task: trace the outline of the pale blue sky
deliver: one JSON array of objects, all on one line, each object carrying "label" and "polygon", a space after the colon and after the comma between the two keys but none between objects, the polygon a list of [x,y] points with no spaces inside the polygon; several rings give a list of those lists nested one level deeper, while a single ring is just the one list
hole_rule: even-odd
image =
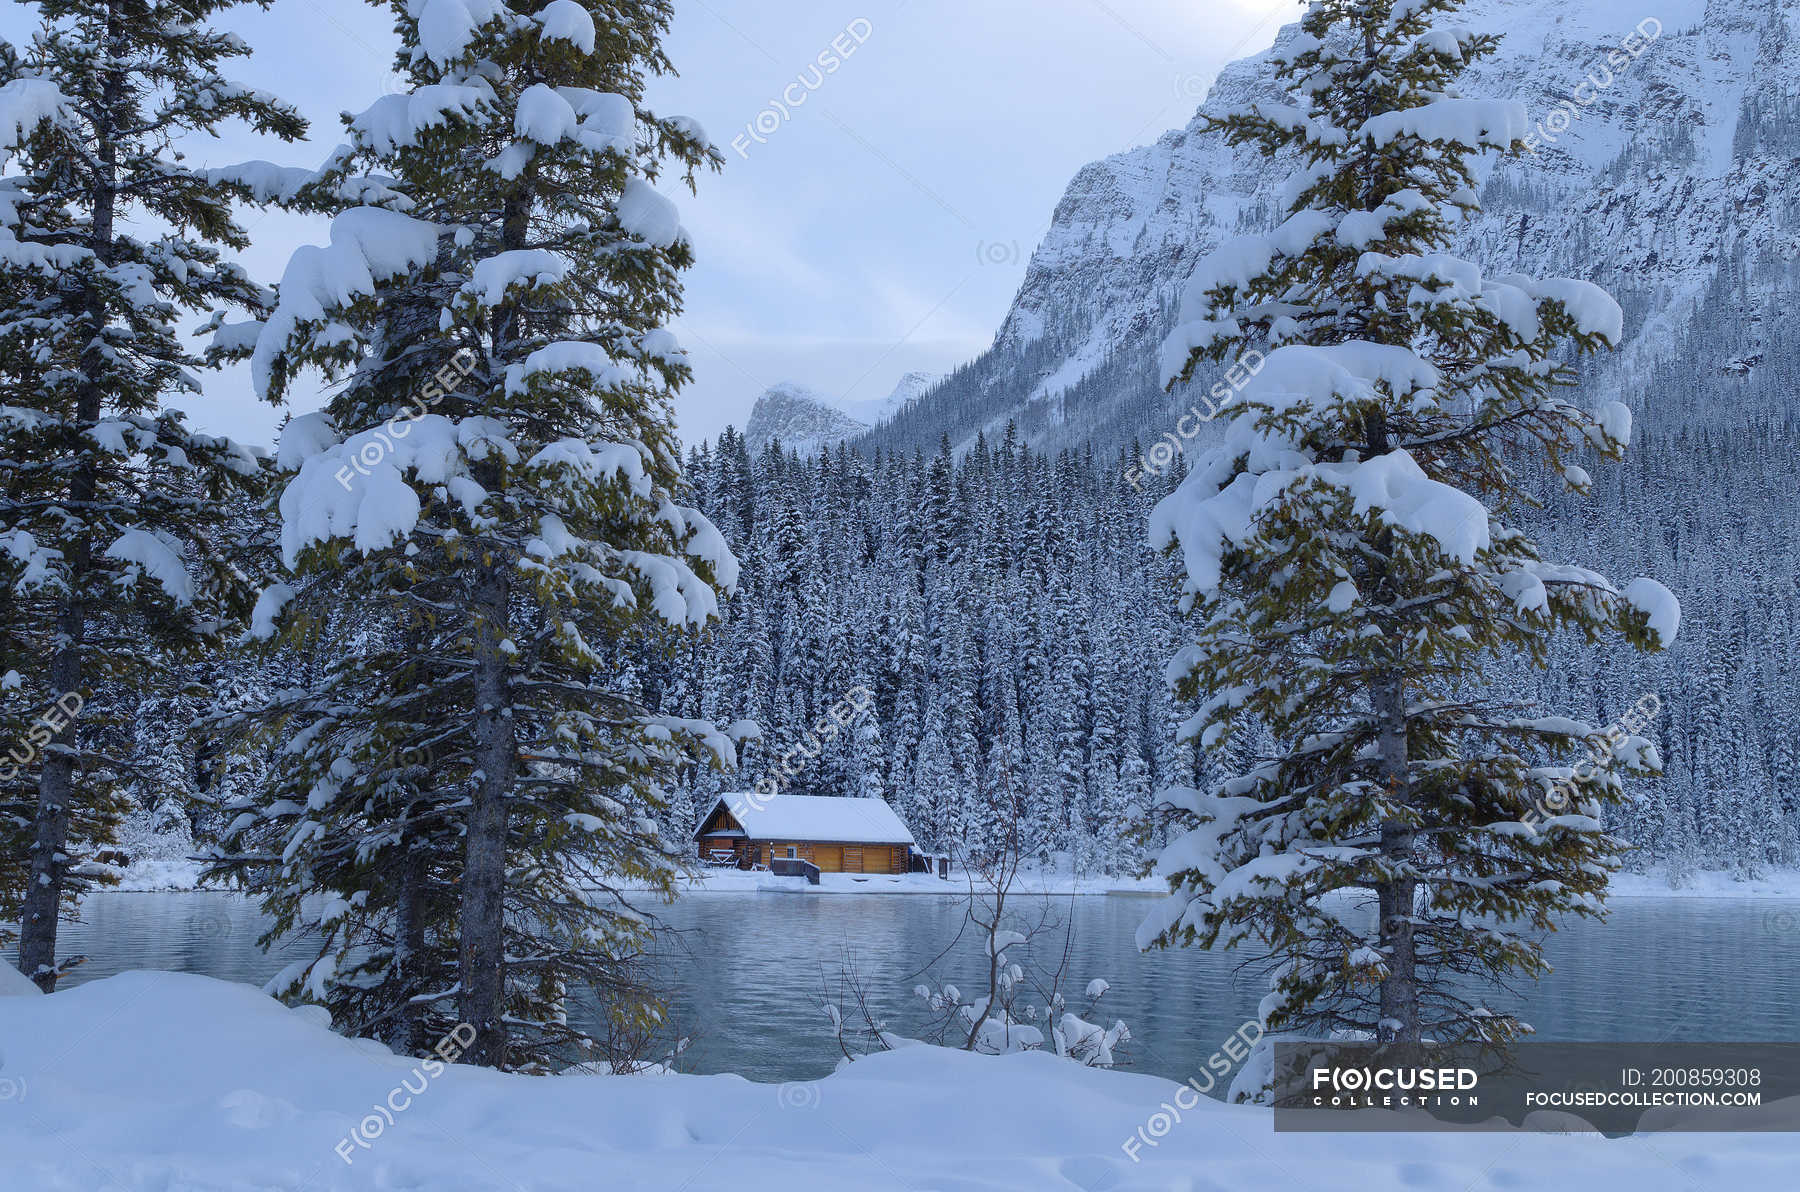
[{"label": "pale blue sky", "polygon": [[[847,399],[881,398],[908,370],[946,371],[980,352],[992,338],[1068,180],[1086,162],[1150,141],[1187,120],[1221,64],[1267,46],[1279,24],[1298,17],[1298,0],[675,0],[677,19],[667,47],[681,75],[653,87],[652,107],[697,118],[728,158],[726,168],[679,201],[700,260],[688,276],[688,312],[675,328],[694,359],[697,379],[679,402],[684,438],[713,437],[728,421],[741,427],[757,394],[769,384],[790,379]],[[389,88],[392,35],[385,10],[357,0],[277,0],[268,13],[247,5],[228,22],[257,50],[241,77],[298,105],[314,123],[311,146],[283,146],[238,136],[189,148],[206,164],[261,156],[287,164],[315,164],[339,138],[338,111],[361,109]],[[183,403],[199,426],[266,443],[280,414],[251,400],[240,370],[208,378],[205,398]],[[245,261],[264,280],[275,281],[294,246],[324,239],[321,221],[253,212],[255,244]],[[0,35],[17,41],[29,30],[32,8],[9,0],[0,13]],[[835,39],[854,50],[821,79],[810,70]],[[769,107],[784,91],[801,102],[784,116]]]}]

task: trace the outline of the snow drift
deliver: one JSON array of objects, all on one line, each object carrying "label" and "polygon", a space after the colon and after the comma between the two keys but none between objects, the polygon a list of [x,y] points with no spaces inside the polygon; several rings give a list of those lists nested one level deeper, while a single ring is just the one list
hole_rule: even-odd
[{"label": "snow drift", "polygon": [[[330,1033],[317,1010],[290,1010],[249,987],[185,974],[132,972],[45,996],[0,999],[0,1187],[47,1192],[386,1189],[476,1190],[717,1189],[1237,1189],[1556,1187],[1664,1192],[1706,1187],[1780,1187],[1789,1182],[1800,1151],[1795,1135],[1664,1135],[1651,1140],[1517,1135],[1273,1135],[1267,1111],[1176,1098],[1180,1086],[1159,1078],[1083,1068],[1039,1053],[987,1058],[925,1046],[874,1056],[821,1081],[772,1087],[729,1076],[519,1078],[455,1065],[421,1077],[421,1062]],[[398,1090],[400,1106],[365,1149],[343,1143]],[[1123,1144],[1144,1137],[1134,1163]]]}]

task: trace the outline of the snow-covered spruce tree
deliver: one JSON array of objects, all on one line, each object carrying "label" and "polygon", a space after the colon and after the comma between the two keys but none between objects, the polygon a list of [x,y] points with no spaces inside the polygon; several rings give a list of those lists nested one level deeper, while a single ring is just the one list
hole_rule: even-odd
[{"label": "snow-covered spruce tree", "polygon": [[248,652],[287,672],[269,696],[216,718],[212,725],[234,755],[233,770],[262,755],[269,766],[260,787],[228,793],[220,805],[232,821],[211,853],[210,877],[236,881],[260,900],[272,923],[264,943],[296,933],[314,934],[318,952],[283,971],[270,986],[275,992],[320,1002],[345,1033],[380,1038],[399,1053],[424,1054],[456,1024],[457,910],[466,803],[454,788],[434,784],[431,749],[439,732],[430,685],[420,683],[417,650],[430,641],[400,597],[381,587],[384,565],[404,561],[399,552],[382,549],[329,573],[307,574],[286,591],[281,641]]},{"label": "snow-covered spruce tree", "polygon": [[[1173,788],[1163,799],[1186,824],[1160,857],[1173,894],[1138,930],[1139,945],[1257,946],[1272,964],[1267,1030],[1374,1039],[1406,1056],[1431,1043],[1502,1044],[1530,1027],[1478,1003],[1483,985],[1546,970],[1537,939],[1564,915],[1596,916],[1622,844],[1606,833],[1601,815],[1622,799],[1621,771],[1655,771],[1656,751],[1641,738],[1600,741],[1597,729],[1494,699],[1483,666],[1509,656],[1543,665],[1554,630],[1598,637],[1615,630],[1641,648],[1671,641],[1680,613],[1666,588],[1642,578],[1621,591],[1592,570],[1549,562],[1510,521],[1538,476],[1584,492],[1591,480],[1573,457],[1582,448],[1616,459],[1628,444],[1631,416],[1618,402],[1590,414],[1561,392],[1576,377],[1565,356],[1613,344],[1621,335],[1619,307],[1592,284],[1492,276],[1445,252],[1459,219],[1475,208],[1474,160],[1514,149],[1527,124],[1520,105],[1459,97],[1454,84],[1468,62],[1492,52],[1496,39],[1443,24],[1459,0],[1314,0],[1276,67],[1298,106],[1261,103],[1218,122],[1225,137],[1297,160],[1287,217],[1271,234],[1232,239],[1196,265],[1163,358],[1171,386],[1256,344],[1268,350],[1261,374],[1227,406],[1223,439],[1152,515],[1153,543],[1181,550],[1185,608],[1200,627],[1166,672],[1179,697],[1202,701],[1182,733],[1212,747],[1237,728],[1267,730],[1276,750],[1210,792]],[[1549,786],[1570,782],[1574,798],[1539,809]],[[1592,744],[1609,764],[1577,771],[1572,764]]]},{"label": "snow-covered spruce tree", "polygon": [[[732,743],[710,723],[653,715],[606,664],[610,645],[648,623],[675,630],[703,627],[736,580],[737,562],[712,524],[684,504],[670,398],[691,371],[665,324],[679,310],[679,273],[693,258],[672,203],[650,185],[672,161],[687,180],[719,158],[688,121],[653,117],[640,103],[645,77],[670,69],[658,43],[670,5],[417,0],[394,5],[410,87],[349,121],[353,147],[327,170],[383,179],[333,220],[330,246],[296,253],[251,361],[258,385],[275,397],[299,366],[354,370],[323,416],[296,419],[284,433],[279,463],[298,470],[280,499],[286,563],[333,596],[394,606],[367,659],[346,659],[335,685],[285,711],[299,760],[271,790],[263,813],[292,820],[272,860],[294,883],[321,882],[338,926],[386,916],[391,954],[403,880],[394,859],[441,826],[464,838],[451,866],[429,846],[425,892],[455,888],[456,906],[429,919],[454,931],[456,982],[419,988],[477,1030],[470,1059],[491,1066],[542,1071],[588,1058],[608,1032],[587,1030],[571,1001],[597,989],[601,1015],[647,1023],[657,1011],[634,966],[648,932],[625,887],[668,895],[678,864],[654,823],[671,773],[698,760],[731,765]],[[372,887],[345,834],[365,839],[389,875]],[[303,982],[315,994],[339,979],[327,954]],[[262,612],[273,614],[289,593],[272,590]],[[352,986],[374,978],[362,970],[341,974]],[[364,941],[346,933],[342,955]]]},{"label": "snow-covered spruce tree", "polygon": [[234,0],[43,0],[32,44],[8,54],[0,101],[0,290],[0,587],[8,731],[72,695],[86,701],[3,783],[9,831],[22,825],[30,841],[25,890],[9,883],[3,898],[21,919],[20,968],[47,990],[55,985],[58,909],[102,875],[89,856],[109,836],[119,809],[118,712],[157,678],[159,668],[215,637],[223,617],[246,610],[250,586],[233,565],[224,500],[259,474],[255,459],[230,441],[191,432],[179,414],[159,408],[165,395],[198,390],[191,370],[202,363],[182,341],[178,319],[219,305],[261,310],[267,295],[220,253],[247,243],[229,205],[244,190],[185,165],[170,143],[234,120],[290,140],[305,130],[292,108],[223,77],[222,68],[249,52],[242,40],[206,24]]}]

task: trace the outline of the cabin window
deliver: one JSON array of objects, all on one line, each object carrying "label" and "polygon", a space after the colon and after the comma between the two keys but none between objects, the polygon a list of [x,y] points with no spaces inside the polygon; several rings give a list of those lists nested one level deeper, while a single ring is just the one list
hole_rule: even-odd
[{"label": "cabin window", "polygon": [[797,859],[797,847],[793,845],[786,846],[786,858],[791,859]]}]

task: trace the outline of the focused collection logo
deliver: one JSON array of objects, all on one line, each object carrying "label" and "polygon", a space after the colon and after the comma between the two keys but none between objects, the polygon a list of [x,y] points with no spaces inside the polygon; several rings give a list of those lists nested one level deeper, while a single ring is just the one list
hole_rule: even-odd
[{"label": "focused collection logo", "polygon": [[1398,1108],[1475,1107],[1480,1101],[1473,1093],[1480,1079],[1477,1070],[1465,1067],[1350,1067],[1328,1066],[1310,1070],[1311,1108]]}]

